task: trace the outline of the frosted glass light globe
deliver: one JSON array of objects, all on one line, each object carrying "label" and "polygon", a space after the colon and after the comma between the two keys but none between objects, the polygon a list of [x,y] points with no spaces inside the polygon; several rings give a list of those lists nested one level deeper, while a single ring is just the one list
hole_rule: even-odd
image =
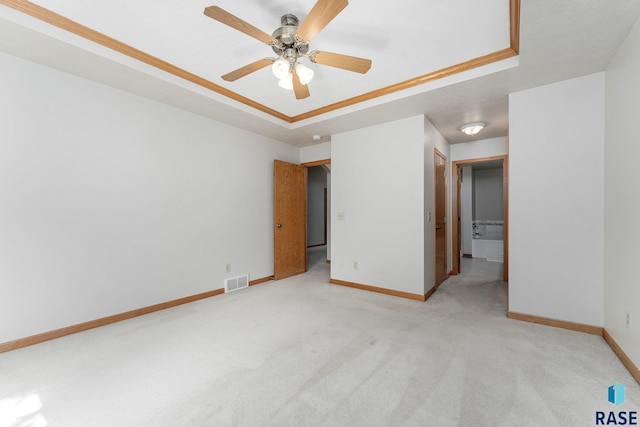
[{"label": "frosted glass light globe", "polygon": [[300,82],[304,85],[308,84],[311,80],[313,78],[314,74],[313,70],[307,67],[302,64],[298,63],[295,67],[297,73],[299,78]]},{"label": "frosted glass light globe", "polygon": [[272,71],[275,77],[279,79],[286,77],[290,70],[290,64],[285,58],[280,58],[273,62]]},{"label": "frosted glass light globe", "polygon": [[287,75],[279,80],[278,85],[280,87],[287,90],[292,90],[293,88],[293,77],[291,73],[288,73]]}]

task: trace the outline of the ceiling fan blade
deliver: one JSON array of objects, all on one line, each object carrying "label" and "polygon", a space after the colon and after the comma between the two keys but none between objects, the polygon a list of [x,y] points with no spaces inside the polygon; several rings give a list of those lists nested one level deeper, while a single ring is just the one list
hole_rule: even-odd
[{"label": "ceiling fan blade", "polygon": [[204,9],[204,14],[209,17],[231,27],[252,37],[264,43],[269,44],[276,40],[270,35],[257,28],[235,16],[217,6],[209,6]]},{"label": "ceiling fan blade", "polygon": [[309,42],[345,8],[348,4],[348,0],[318,0],[297,30],[297,36],[303,40]]},{"label": "ceiling fan blade", "polygon": [[254,62],[231,72],[224,75],[222,77],[223,80],[232,82],[249,74],[259,70],[272,64],[274,59],[265,58]]},{"label": "ceiling fan blade", "polygon": [[293,87],[296,99],[302,99],[306,98],[311,95],[308,86],[301,83],[298,75],[294,67],[292,71],[293,81]]},{"label": "ceiling fan blade", "polygon": [[359,73],[364,74],[370,69],[372,61],[368,59],[333,53],[329,52],[318,51],[312,53],[310,56],[310,60],[315,63],[321,64]]}]

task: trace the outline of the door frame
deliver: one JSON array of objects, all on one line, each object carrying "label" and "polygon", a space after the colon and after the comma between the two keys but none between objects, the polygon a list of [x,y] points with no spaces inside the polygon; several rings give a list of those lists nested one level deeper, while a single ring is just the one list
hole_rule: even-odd
[{"label": "door frame", "polygon": [[[328,213],[327,209],[328,207],[327,199],[328,195],[327,187],[324,190],[324,243],[311,246],[307,247],[322,246],[328,243],[327,239],[328,225],[327,217]],[[306,167],[307,169],[318,166],[326,165],[331,163],[331,159],[329,157],[328,159],[324,159],[316,161],[301,163],[301,165]]]},{"label": "door frame", "polygon": [[301,163],[301,165],[306,167],[308,168],[317,166],[321,166],[326,164],[330,164],[332,159],[328,158],[326,159],[325,159],[314,161]]},{"label": "door frame", "polygon": [[453,193],[452,216],[455,222],[452,226],[452,274],[456,275],[460,273],[461,222],[460,179],[460,167],[484,162],[502,160],[503,170],[503,252],[504,259],[503,266],[503,281],[508,282],[509,263],[508,250],[509,235],[508,231],[509,217],[508,203],[509,199],[508,186],[508,155],[480,158],[452,161],[452,189]]},{"label": "door frame", "polygon": [[[328,205],[328,201],[327,197],[330,198],[330,193],[329,195],[328,189],[325,189],[325,244],[328,245],[330,244],[328,237],[329,227],[330,223],[328,220],[328,216],[330,215],[330,212],[327,212]],[[319,160],[308,162],[301,163],[301,165],[306,167],[307,169],[312,167],[326,165],[331,163],[331,158],[327,158]],[[327,259],[327,263],[330,263],[329,259]],[[327,250],[330,251],[330,249]]]},{"label": "door frame", "polygon": [[[434,154],[433,158],[434,166],[434,240],[434,288],[437,289],[450,275],[447,269],[448,261],[448,241],[447,237],[448,235],[447,230],[448,226],[447,215],[448,211],[447,206],[447,202],[448,184],[447,180],[448,176],[448,160],[446,155],[436,148],[434,148]],[[438,284],[437,268],[436,266],[437,256],[437,231],[435,228],[437,225],[436,208],[435,204],[437,203],[436,184],[437,179],[435,175],[437,167],[436,162],[437,156],[444,160],[444,207],[443,205],[445,221],[443,226],[444,240],[444,255],[445,263],[444,280]]]}]

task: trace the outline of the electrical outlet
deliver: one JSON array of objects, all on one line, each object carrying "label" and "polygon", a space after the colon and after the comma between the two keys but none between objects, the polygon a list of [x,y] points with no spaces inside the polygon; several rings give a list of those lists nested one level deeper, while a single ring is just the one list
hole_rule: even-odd
[{"label": "electrical outlet", "polygon": [[230,273],[231,271],[231,263],[227,263],[225,269],[226,273]]},{"label": "electrical outlet", "polygon": [[354,261],[353,264],[353,266],[354,270],[358,270],[359,268],[359,266],[358,261]]},{"label": "electrical outlet", "polygon": [[337,220],[340,221],[344,221],[345,219],[345,213],[343,212],[338,212],[337,215]]}]

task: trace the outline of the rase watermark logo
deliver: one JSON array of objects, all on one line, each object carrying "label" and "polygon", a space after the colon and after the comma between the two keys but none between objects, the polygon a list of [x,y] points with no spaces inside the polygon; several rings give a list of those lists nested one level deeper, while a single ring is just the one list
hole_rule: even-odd
[{"label": "rase watermark logo", "polygon": [[[638,425],[637,422],[638,418],[637,411],[596,411],[596,425]],[[608,401],[612,404],[618,407],[625,402],[625,389],[623,385],[617,382],[608,388]]]},{"label": "rase watermark logo", "polygon": [[620,406],[624,402],[625,398],[625,389],[623,385],[617,382],[608,388],[608,401],[616,406]]}]

